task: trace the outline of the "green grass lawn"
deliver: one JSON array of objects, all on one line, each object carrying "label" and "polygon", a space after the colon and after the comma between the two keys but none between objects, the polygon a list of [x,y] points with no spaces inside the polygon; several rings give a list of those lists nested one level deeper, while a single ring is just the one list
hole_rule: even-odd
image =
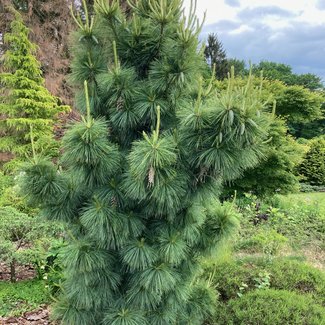
[{"label": "green grass lawn", "polygon": [[320,193],[318,192],[315,192],[311,193],[304,193],[292,194],[285,196],[279,196],[280,201],[283,208],[290,208],[296,206],[308,206],[308,207],[317,209],[321,212],[321,216],[325,218],[325,192]]},{"label": "green grass lawn", "polygon": [[49,296],[44,284],[43,281],[37,280],[29,280],[15,283],[4,282],[0,282],[0,317],[18,316],[22,315],[25,311],[31,311],[39,308],[41,305],[49,302]]},{"label": "green grass lawn", "polygon": [[268,216],[267,220],[262,221],[254,225],[252,220],[256,214],[255,203],[242,207],[243,217],[241,221],[241,226],[240,233],[235,242],[235,250],[237,255],[262,255],[274,257],[278,255],[285,256],[301,256],[311,264],[323,270],[325,269],[325,193],[318,193],[305,193],[293,194],[285,196],[280,195],[274,198],[274,202],[269,202],[263,205],[260,213]]},{"label": "green grass lawn", "polygon": [[[228,245],[228,251],[206,262],[204,275],[211,280],[220,296],[216,314],[216,319],[213,324],[297,324],[325,324],[325,284],[325,193],[300,193],[285,196],[279,195],[271,200],[260,203],[260,210],[256,209],[257,199],[248,195],[239,207],[242,214],[239,234],[233,240],[233,245]],[[255,219],[259,216],[265,218]]]}]

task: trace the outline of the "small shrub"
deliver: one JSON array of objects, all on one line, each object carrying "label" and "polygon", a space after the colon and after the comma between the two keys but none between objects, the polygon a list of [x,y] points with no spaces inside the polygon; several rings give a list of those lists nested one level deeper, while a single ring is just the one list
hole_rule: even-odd
[{"label": "small shrub", "polygon": [[279,289],[293,291],[303,294],[311,294],[318,303],[325,306],[325,273],[303,262],[291,259],[283,258],[274,259],[271,263],[266,262],[266,260],[261,258],[254,259],[251,259],[251,262],[255,263],[256,267],[265,269],[271,273],[271,287],[275,289]]},{"label": "small shrub", "polygon": [[[9,187],[13,185],[13,181],[14,181],[13,177],[5,174],[1,171],[0,172],[0,196],[2,199],[3,192]],[[0,202],[1,204],[1,200],[0,198]]]},{"label": "small shrub", "polygon": [[23,197],[19,194],[20,188],[17,184],[22,174],[15,175],[17,176],[4,174],[1,170],[0,173],[0,207],[12,206],[13,207],[20,212],[25,213],[29,215],[37,215],[37,209],[28,206]]},{"label": "small shrub", "polygon": [[306,184],[308,183],[300,183],[300,192],[304,193],[321,192],[325,192],[325,185],[321,186]]},{"label": "small shrub", "polygon": [[307,152],[303,161],[299,167],[299,172],[305,181],[312,185],[325,186],[325,138],[321,137],[320,138],[316,138],[312,140],[310,146],[310,150]]},{"label": "small shrub", "polygon": [[307,183],[300,183],[300,192],[305,193],[309,193],[317,191],[315,190],[315,186],[312,185]]},{"label": "small shrub", "polygon": [[10,277],[12,282],[16,282],[16,264],[34,264],[40,277],[39,267],[42,263],[42,260],[45,256],[47,250],[51,244],[51,240],[60,236],[63,229],[60,225],[44,221],[39,218],[33,217],[18,211],[14,208],[9,206],[4,207],[0,207],[0,231],[1,235],[0,242],[0,257],[2,261],[10,265]]},{"label": "small shrub", "polygon": [[248,264],[244,267],[239,264],[234,260],[228,260],[214,265],[210,264],[205,270],[205,275],[212,276],[212,281],[214,284],[217,291],[219,292],[220,298],[223,301],[227,301],[230,299],[235,298],[250,290],[255,289],[255,282],[254,278],[258,275],[259,270],[252,264]]},{"label": "small shrub", "polygon": [[284,324],[297,325],[318,325],[325,324],[325,308],[319,305],[315,304],[312,298],[283,290],[265,289],[267,290],[256,290],[243,295],[241,298],[230,300],[226,306],[220,306],[219,310],[216,314],[216,321],[212,324],[219,325],[240,325],[247,324],[270,325],[280,325]]},{"label": "small shrub", "polygon": [[40,267],[42,273],[42,277],[45,282],[45,286],[52,297],[58,296],[61,292],[62,288],[63,276],[63,268],[61,258],[62,252],[64,247],[66,247],[66,243],[62,240],[56,240],[58,241],[53,241],[51,246],[48,251],[45,258],[43,259],[43,263]]}]

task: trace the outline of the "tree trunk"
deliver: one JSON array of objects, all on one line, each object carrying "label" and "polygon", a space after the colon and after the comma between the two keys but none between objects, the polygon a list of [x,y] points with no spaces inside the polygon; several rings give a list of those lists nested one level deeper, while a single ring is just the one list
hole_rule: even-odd
[{"label": "tree trunk", "polygon": [[13,284],[14,283],[16,282],[16,262],[14,258],[10,263],[10,280]]}]

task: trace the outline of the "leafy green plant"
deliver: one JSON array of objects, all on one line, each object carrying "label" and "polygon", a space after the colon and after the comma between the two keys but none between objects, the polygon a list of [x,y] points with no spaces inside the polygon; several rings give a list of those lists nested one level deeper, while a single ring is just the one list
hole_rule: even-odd
[{"label": "leafy green plant", "polygon": [[241,296],[247,291],[248,287],[249,286],[245,283],[243,281],[239,287],[239,291],[237,292],[237,296],[239,297],[243,297]]},{"label": "leafy green plant", "polygon": [[265,289],[270,287],[270,278],[271,274],[270,273],[266,271],[261,271],[263,272],[259,272],[257,277],[254,278],[255,283],[255,287],[258,289]]},{"label": "leafy green plant", "polygon": [[20,212],[33,216],[37,215],[37,209],[31,207],[27,204],[25,199],[19,193],[20,189],[18,185],[19,181],[18,181],[21,174],[14,175],[10,174],[5,174],[0,171],[0,207],[11,206]]},{"label": "leafy green plant", "polygon": [[63,251],[66,246],[66,242],[62,240],[53,240],[50,247],[47,252],[46,257],[41,261],[43,262],[40,267],[40,271],[46,287],[52,297],[56,297],[60,294],[63,287],[62,283],[64,279],[63,270],[62,255]]},{"label": "leafy green plant", "polygon": [[312,185],[325,186],[325,137],[315,138],[315,139],[311,140],[310,144],[310,148],[308,152],[307,152],[303,161],[299,167],[299,172],[303,178],[303,180],[311,184]]}]

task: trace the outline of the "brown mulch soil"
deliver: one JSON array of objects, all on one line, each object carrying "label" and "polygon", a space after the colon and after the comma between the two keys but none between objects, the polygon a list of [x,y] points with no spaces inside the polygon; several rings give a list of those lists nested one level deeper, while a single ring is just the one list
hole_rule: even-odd
[{"label": "brown mulch soil", "polygon": [[[33,267],[29,265],[17,265],[16,268],[16,277],[17,281],[34,279],[36,275],[36,273]],[[9,281],[10,279],[10,269],[8,265],[4,263],[0,262],[0,281]]]},{"label": "brown mulch soil", "polygon": [[[56,323],[49,321],[49,307],[45,305],[38,310],[24,313],[21,317],[0,317],[0,325],[10,324],[13,325],[55,325]],[[34,279],[36,275],[34,268],[30,265],[16,265],[16,279],[17,281]],[[0,263],[0,281],[10,281],[10,270],[9,266],[4,263]]]},{"label": "brown mulch soil", "polygon": [[36,311],[28,312],[24,313],[24,315],[20,317],[10,317],[4,318],[0,317],[0,325],[10,324],[13,325],[54,325],[58,323],[51,322],[49,319],[49,310],[48,306],[44,306],[44,307]]},{"label": "brown mulch soil", "polygon": [[[36,311],[28,312],[24,313],[21,317],[0,317],[0,325],[10,324],[13,325],[23,325],[28,324],[33,325],[31,324],[38,325],[49,325],[54,323],[49,321],[49,311],[48,306],[42,306],[44,307]],[[17,281],[25,280],[34,279],[36,275],[36,273],[32,266],[28,265],[16,265],[16,277]],[[9,266],[4,263],[0,263],[0,281],[10,281],[10,270]]]}]

